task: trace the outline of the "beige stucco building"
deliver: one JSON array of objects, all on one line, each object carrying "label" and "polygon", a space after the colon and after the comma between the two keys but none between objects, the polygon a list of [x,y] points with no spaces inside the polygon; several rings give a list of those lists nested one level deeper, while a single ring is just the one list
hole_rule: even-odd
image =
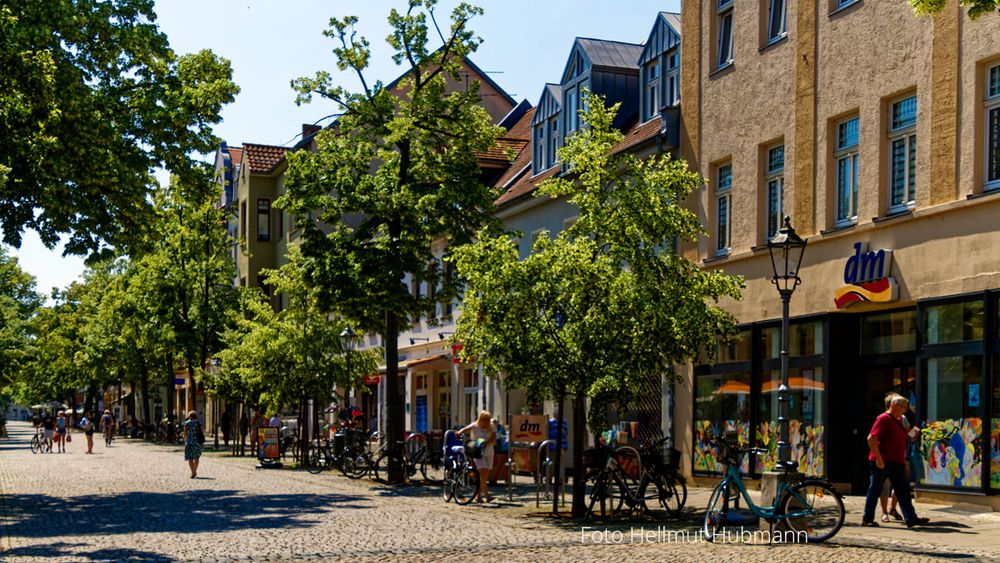
[{"label": "beige stucco building", "polygon": [[[1000,232],[995,223],[1000,202],[1000,13],[972,22],[954,0],[936,17],[917,17],[906,2],[823,0],[819,2],[685,0],[682,4],[682,152],[708,181],[691,203],[702,216],[709,236],[681,250],[704,267],[745,277],[744,300],[724,303],[742,325],[741,341],[721,346],[715,361],[693,367],[677,390],[675,417],[678,437],[696,474],[716,471],[706,433],[734,429],[743,441],[774,447],[781,301],[770,280],[772,268],[766,246],[785,214],[808,243],[800,273],[802,282],[791,300],[792,454],[806,473],[820,474],[858,493],[867,481],[866,436],[888,390],[910,397],[925,434],[920,454],[925,476],[918,483],[925,495],[958,494],[1000,505],[992,495],[1000,492],[1000,306]],[[754,474],[773,465],[773,453],[746,466]]]}]

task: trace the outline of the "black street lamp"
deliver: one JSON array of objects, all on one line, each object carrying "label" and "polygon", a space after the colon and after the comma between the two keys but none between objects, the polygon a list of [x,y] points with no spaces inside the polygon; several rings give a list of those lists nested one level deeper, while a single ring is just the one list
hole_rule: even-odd
[{"label": "black street lamp", "polygon": [[778,391],[779,417],[778,466],[783,469],[790,469],[789,415],[789,386],[788,363],[789,331],[789,305],[792,294],[800,283],[799,272],[806,241],[796,234],[790,223],[790,217],[785,215],[782,228],[767,244],[772,263],[773,273],[772,282],[778,289],[782,302],[781,352],[781,384]]},{"label": "black street lamp", "polygon": [[[348,394],[351,387],[351,369],[350,362],[351,356],[356,344],[356,336],[350,326],[347,326],[339,335],[340,340],[345,354],[345,359],[347,375]],[[348,403],[347,407],[350,407],[350,402],[349,395],[344,396]]]}]

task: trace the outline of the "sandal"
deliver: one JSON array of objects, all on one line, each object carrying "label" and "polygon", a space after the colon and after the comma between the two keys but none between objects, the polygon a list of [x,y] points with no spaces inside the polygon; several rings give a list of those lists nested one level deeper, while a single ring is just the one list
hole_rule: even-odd
[{"label": "sandal", "polygon": [[875,527],[875,528],[879,527],[879,524],[873,521],[862,521],[861,526],[864,527]]},{"label": "sandal", "polygon": [[881,520],[883,523],[887,523],[890,521],[889,514],[885,513],[883,513],[882,517],[881,515]]},{"label": "sandal", "polygon": [[903,520],[903,518],[899,512],[895,509],[892,509],[889,513],[890,516],[896,520]]}]

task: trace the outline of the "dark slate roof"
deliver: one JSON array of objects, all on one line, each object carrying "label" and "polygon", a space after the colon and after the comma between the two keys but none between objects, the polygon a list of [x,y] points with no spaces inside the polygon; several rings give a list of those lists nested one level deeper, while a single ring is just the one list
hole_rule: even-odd
[{"label": "dark slate roof", "polygon": [[615,68],[625,68],[634,69],[643,51],[643,45],[622,42],[584,38],[577,38],[578,43],[589,58],[592,65],[597,66]]}]

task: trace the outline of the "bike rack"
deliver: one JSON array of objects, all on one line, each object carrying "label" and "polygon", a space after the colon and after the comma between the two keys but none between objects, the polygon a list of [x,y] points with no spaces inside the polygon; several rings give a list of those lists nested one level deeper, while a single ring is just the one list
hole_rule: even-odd
[{"label": "bike rack", "polygon": [[[552,500],[552,494],[558,494],[554,483],[550,484],[553,469],[554,461],[548,454],[548,446],[555,443],[555,440],[550,439],[542,441],[538,447],[537,465],[535,473],[536,503],[536,507],[539,507],[542,498],[543,493],[545,501]],[[544,478],[543,475],[543,465],[544,467]],[[543,451],[545,456],[543,461]]]},{"label": "bike rack", "polygon": [[514,498],[513,486],[514,484],[514,471],[515,465],[511,449],[510,442],[508,442],[508,455],[505,464],[507,469],[506,490],[506,498],[509,502],[513,502]]}]

